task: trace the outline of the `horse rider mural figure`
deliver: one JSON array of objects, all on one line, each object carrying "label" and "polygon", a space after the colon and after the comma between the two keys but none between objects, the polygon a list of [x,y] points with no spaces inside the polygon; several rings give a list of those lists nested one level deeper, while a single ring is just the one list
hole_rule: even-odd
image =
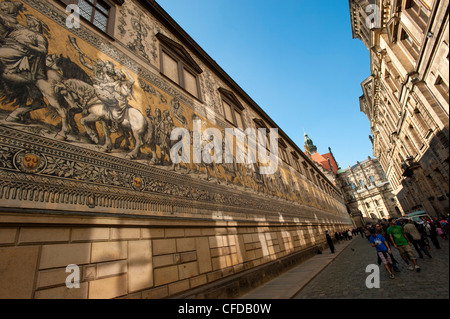
[{"label": "horse rider mural figure", "polygon": [[[21,6],[10,2],[2,2],[0,14],[0,28],[1,32],[0,47],[0,64],[2,69],[0,89],[0,99],[4,102],[13,102],[18,108],[8,115],[7,121],[14,122],[20,122],[24,120],[24,116],[33,110],[46,107],[46,105],[42,94],[35,84],[39,80],[44,80],[47,78],[46,61],[48,50],[48,41],[46,37],[50,32],[47,25],[32,15],[26,15],[26,27],[17,22],[17,16],[21,11]],[[28,99],[32,99],[32,103],[27,105]]]}]

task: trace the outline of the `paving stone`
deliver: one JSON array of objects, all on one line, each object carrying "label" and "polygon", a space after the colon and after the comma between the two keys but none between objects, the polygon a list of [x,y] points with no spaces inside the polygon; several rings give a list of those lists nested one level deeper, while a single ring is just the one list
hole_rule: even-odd
[{"label": "paving stone", "polygon": [[370,245],[367,239],[359,237],[350,242],[344,241],[335,245],[337,254],[332,254],[328,251],[324,251],[322,255],[315,256],[260,287],[241,297],[241,299],[284,299],[288,298],[299,299],[449,299],[449,242],[439,239],[442,249],[438,250],[432,247],[431,252],[433,258],[418,259],[418,263],[421,268],[421,272],[410,271],[394,247],[393,255],[399,263],[400,273],[394,273],[396,278],[390,279],[384,267],[380,265],[380,288],[367,289],[366,280],[370,273],[366,273],[366,267],[370,264],[377,264],[376,250]]},{"label": "paving stone", "polygon": [[432,259],[418,259],[418,263],[421,268],[421,272],[410,271],[394,247],[393,255],[400,264],[401,273],[395,273],[395,279],[389,279],[383,266],[380,267],[380,288],[368,289],[364,283],[369,273],[364,272],[368,264],[376,264],[375,249],[371,247],[366,239],[357,238],[331,263],[318,275],[305,286],[294,298],[299,299],[354,299],[358,298],[391,299],[449,299],[449,241],[439,239],[441,247],[439,251],[432,246]]}]

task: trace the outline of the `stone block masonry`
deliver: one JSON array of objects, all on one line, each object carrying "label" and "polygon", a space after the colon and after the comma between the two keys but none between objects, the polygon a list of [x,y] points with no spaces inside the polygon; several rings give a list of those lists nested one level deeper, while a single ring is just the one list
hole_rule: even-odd
[{"label": "stone block masonry", "polygon": [[[179,220],[100,218],[70,218],[66,216],[5,214],[0,217],[0,275],[2,279],[0,286],[0,298],[23,298],[30,299],[77,298],[101,299],[118,298],[170,298],[193,293],[195,298],[209,296],[229,298],[236,297],[280,272],[280,264],[284,270],[301,255],[315,253],[318,247],[324,246],[324,230],[341,231],[336,226],[321,224],[240,222],[185,220],[180,224]],[[79,266],[80,288],[68,288],[65,281],[72,272],[66,272],[66,267],[71,264]],[[238,288],[229,290],[230,282],[234,282]]]}]

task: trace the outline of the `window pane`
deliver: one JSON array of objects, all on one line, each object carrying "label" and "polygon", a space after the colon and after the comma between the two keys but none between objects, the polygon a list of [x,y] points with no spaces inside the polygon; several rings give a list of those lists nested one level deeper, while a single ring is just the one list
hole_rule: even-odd
[{"label": "window pane", "polygon": [[97,27],[103,31],[106,31],[107,27],[107,17],[97,11],[95,11],[94,19],[93,24]]},{"label": "window pane", "polygon": [[233,119],[231,106],[227,103],[228,102],[223,101],[225,116],[226,119],[232,123],[234,123]]},{"label": "window pane", "polygon": [[98,1],[96,5],[96,8],[100,11],[102,12],[106,15],[108,15],[109,6],[105,3],[102,1]]},{"label": "window pane", "polygon": [[178,72],[178,65],[177,61],[176,61],[169,56],[163,52],[163,74],[170,78],[172,80],[177,83],[179,83]]},{"label": "window pane", "polygon": [[289,164],[289,160],[286,150],[287,149],[281,148],[282,152],[282,157],[285,162]]},{"label": "window pane", "polygon": [[196,97],[198,97],[198,93],[197,82],[196,77],[186,70],[184,70],[184,75],[185,89],[190,93]]},{"label": "window pane", "polygon": [[419,16],[420,16],[420,17],[424,24],[426,24],[428,21],[428,15],[426,11],[422,9]]},{"label": "window pane", "polygon": [[79,0],[80,15],[84,18],[90,21],[91,21],[92,11],[93,8],[92,5],[85,0]]},{"label": "window pane", "polygon": [[409,44],[412,44],[413,40],[412,39],[409,35],[405,30],[402,30],[402,40],[406,40]]},{"label": "window pane", "polygon": [[243,130],[244,128],[244,127],[241,115],[239,112],[235,112],[235,113],[237,124],[238,127]]},{"label": "window pane", "polygon": [[411,0],[409,5],[409,9],[410,7],[414,12],[419,13],[420,8],[414,0]]}]

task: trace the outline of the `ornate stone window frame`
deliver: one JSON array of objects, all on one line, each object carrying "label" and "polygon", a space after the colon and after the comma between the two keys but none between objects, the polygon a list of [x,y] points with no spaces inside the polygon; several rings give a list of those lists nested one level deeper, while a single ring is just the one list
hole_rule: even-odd
[{"label": "ornate stone window frame", "polygon": [[283,141],[285,140],[279,139],[279,147],[281,158],[286,164],[291,165],[287,150],[287,144]]},{"label": "ornate stone window frame", "polygon": [[400,41],[396,42],[401,45],[400,46],[404,48],[404,53],[408,56],[412,63],[415,63],[418,58],[420,55],[420,48],[418,43],[417,45],[417,42],[408,30],[403,26],[399,28],[399,37]]},{"label": "ornate stone window frame", "polygon": [[[199,77],[203,71],[183,46],[171,39],[161,33],[157,33],[156,36],[160,43],[160,74],[166,79],[175,84],[190,96],[203,103],[202,100]],[[164,54],[174,60],[177,64],[178,82],[173,80],[164,73],[164,60],[163,58]],[[197,90],[197,96],[194,94],[188,91],[185,78],[185,72],[190,73],[195,79]]]},{"label": "ornate stone window frame", "polygon": [[293,160],[295,164],[295,167],[302,175],[303,173],[300,162],[300,158],[298,154],[294,151],[291,152],[291,153]]},{"label": "ornate stone window frame", "polygon": [[[223,88],[219,88],[218,90],[221,96],[222,100],[222,105],[224,117],[227,122],[231,124],[235,127],[240,129],[244,131],[246,129],[245,124],[243,118],[243,112],[245,109],[244,107],[237,98],[234,93],[228,90]],[[231,119],[227,119],[226,112],[224,102],[230,106],[231,110]],[[240,128],[237,118],[236,113],[240,116],[242,124]]]},{"label": "ornate stone window frame", "polygon": [[410,16],[413,21],[423,33],[426,29],[430,18],[430,14],[431,14],[430,10],[423,5],[420,1],[414,0],[407,0],[405,3],[405,12]]},{"label": "ornate stone window frame", "polygon": [[[261,119],[257,118],[254,118],[253,121],[255,124],[256,130],[262,128],[266,129],[266,143],[265,147],[269,152],[270,150],[270,132],[268,127],[265,122]],[[258,140],[257,138],[257,143],[259,143]]]},{"label": "ornate stone window frame", "polygon": [[[105,30],[103,30],[97,26],[91,21],[85,18],[80,14],[81,20],[89,24],[89,25],[103,34],[108,36],[110,39],[114,40],[114,35],[115,25],[117,6],[121,6],[124,2],[124,0],[100,0],[105,4],[109,7],[108,14],[106,15],[107,19],[107,25]],[[66,7],[72,4],[78,5],[80,0],[56,0],[60,3]],[[94,9],[95,9],[95,5],[99,0],[85,0],[91,3]],[[92,4],[91,1],[95,1]],[[96,10],[100,12],[102,11]]]}]

